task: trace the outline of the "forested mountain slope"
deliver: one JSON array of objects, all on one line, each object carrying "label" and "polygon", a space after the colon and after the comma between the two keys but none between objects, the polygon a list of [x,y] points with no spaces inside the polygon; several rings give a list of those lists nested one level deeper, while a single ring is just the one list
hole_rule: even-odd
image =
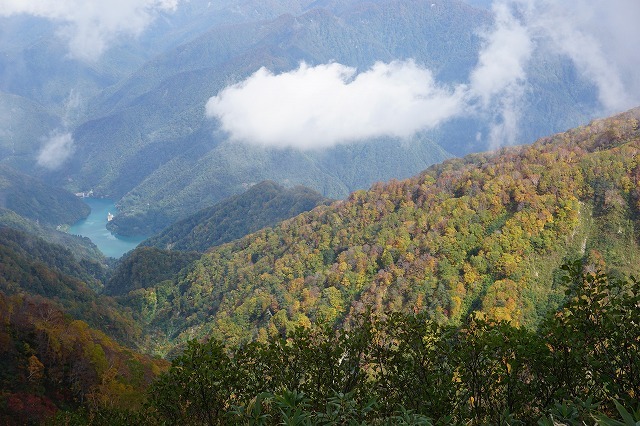
[{"label": "forested mountain slope", "polygon": [[105,286],[104,293],[111,295],[122,295],[138,289],[150,287],[161,281],[170,280],[184,268],[200,257],[200,253],[192,251],[186,252],[160,249],[155,247],[137,247],[119,260]]},{"label": "forested mountain slope", "polygon": [[211,247],[225,243],[297,215],[303,212],[311,210],[321,204],[328,204],[330,201],[317,192],[306,187],[297,187],[288,189],[272,181],[265,181],[253,186],[243,193],[224,200],[170,226],[157,235],[143,242],[141,246],[153,246],[164,249],[203,252]]},{"label": "forested mountain slope", "polygon": [[475,309],[491,318],[511,320],[514,324],[535,325],[541,315],[556,307],[563,298],[563,289],[553,280],[558,266],[567,259],[581,258],[598,265],[605,262],[612,271],[637,273],[640,262],[637,233],[639,200],[640,108],[541,140],[530,146],[515,147],[490,154],[475,154],[434,166],[412,179],[375,185],[368,191],[356,191],[346,200],[322,207],[210,251],[173,283],[134,294],[129,302],[142,304],[150,322],[150,329],[165,334],[172,343],[211,334],[231,343],[285,332],[298,324],[313,322],[339,323],[366,309],[383,310],[425,311],[439,320],[456,322]]},{"label": "forested mountain slope", "polygon": [[89,239],[68,234],[61,231],[67,225],[71,225],[87,216],[90,211],[89,206],[67,191],[47,184],[41,180],[31,177],[8,166],[0,164],[0,228],[11,228],[43,239],[50,243],[64,246],[71,251],[76,259],[87,259],[93,262],[105,263],[105,257]]},{"label": "forested mountain slope", "polygon": [[13,251],[29,260],[42,263],[49,268],[54,269],[60,272],[78,279],[86,283],[94,289],[101,289],[106,277],[107,271],[105,265],[99,262],[84,258],[76,258],[70,250],[62,245],[51,243],[32,234],[0,224],[0,245]]},{"label": "forested mountain slope", "polygon": [[107,260],[97,247],[89,238],[73,235],[60,231],[53,227],[36,221],[30,220],[9,209],[0,208],[0,226],[13,229],[27,233],[42,239],[50,243],[60,245],[71,251],[76,259],[85,259],[105,264]]},{"label": "forested mountain slope", "polygon": [[0,414],[0,422],[7,425],[42,424],[61,409],[67,410],[79,408],[123,408],[138,409],[144,400],[144,391],[157,375],[166,368],[167,362],[138,354],[120,345],[103,333],[89,327],[86,322],[73,318],[57,304],[41,297],[26,295],[7,295],[0,289]]},{"label": "forested mountain slope", "polygon": [[140,335],[140,328],[133,320],[130,314],[122,309],[113,299],[98,294],[102,287],[106,272],[102,265],[88,260],[77,260],[70,251],[61,246],[49,243],[26,233],[8,228],[0,227],[0,292],[7,296],[26,295],[39,298],[71,315],[75,318],[86,322],[92,327],[108,333],[112,337],[133,346]]},{"label": "forested mountain slope", "polygon": [[79,199],[67,191],[48,185],[41,181],[14,170],[6,166],[0,165],[0,207],[12,210],[20,215],[32,220],[36,220],[54,226],[62,224],[70,225],[87,216],[91,209]]}]

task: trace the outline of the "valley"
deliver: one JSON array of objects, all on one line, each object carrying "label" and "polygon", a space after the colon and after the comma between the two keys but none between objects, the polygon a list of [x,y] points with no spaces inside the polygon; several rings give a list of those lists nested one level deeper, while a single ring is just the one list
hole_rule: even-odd
[{"label": "valley", "polygon": [[640,379],[640,225],[640,102],[639,5],[635,0],[558,2],[539,0],[285,0],[134,0],[127,2],[25,0],[0,4],[0,425],[312,425],[636,424]]},{"label": "valley", "polygon": [[145,236],[129,237],[125,237],[111,233],[107,228],[108,221],[117,210],[115,205],[112,200],[102,199],[83,198],[83,201],[92,209],[88,217],[72,225],[67,232],[71,234],[89,238],[105,256],[109,257],[118,258],[136,247],[140,243],[145,240]]}]

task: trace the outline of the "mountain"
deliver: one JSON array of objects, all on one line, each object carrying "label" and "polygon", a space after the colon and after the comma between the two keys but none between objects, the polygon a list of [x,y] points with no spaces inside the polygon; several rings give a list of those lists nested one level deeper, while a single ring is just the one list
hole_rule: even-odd
[{"label": "mountain", "polygon": [[90,209],[82,200],[65,190],[49,185],[38,179],[17,171],[0,163],[0,227],[6,227],[25,232],[43,239],[53,244],[61,245],[72,251],[76,259],[85,259],[105,264],[105,257],[89,239],[63,233],[62,229],[88,216]]},{"label": "mountain", "polygon": [[85,322],[75,319],[57,305],[43,298],[26,295],[9,296],[0,290],[0,343],[0,361],[3,367],[0,371],[0,422],[8,425],[31,424],[45,424],[60,410],[70,410],[87,407],[94,409],[100,407],[137,409],[143,404],[145,388],[168,366],[166,362],[138,354],[120,345],[103,333],[89,327]]},{"label": "mountain", "polygon": [[[33,128],[28,145],[33,147],[36,139],[48,139],[55,130],[69,136],[71,150],[65,163],[53,171],[28,167],[37,154],[32,148],[27,156],[7,158],[8,162],[75,192],[93,189],[98,195],[115,200],[120,208],[119,221],[122,233],[154,232],[266,179],[291,187],[304,184],[328,197],[339,198],[378,181],[407,178],[448,157],[487,149],[492,128],[484,115],[455,119],[431,131],[418,132],[411,141],[383,136],[315,152],[245,145],[230,141],[216,120],[205,117],[206,100],[264,67],[276,74],[296,69],[302,61],[311,66],[338,63],[366,72],[374,63],[411,60],[432,72],[435,81],[447,87],[466,85],[479,60],[479,53],[486,45],[485,35],[495,22],[484,1],[475,6],[459,1],[326,1],[292,0],[285,2],[238,1],[210,2],[199,0],[180,4],[174,13],[161,12],[138,40],[121,39],[92,65],[63,54],[65,40],[56,35],[54,26],[40,18],[17,17],[3,18],[0,69],[0,90],[29,100],[59,124],[53,128]],[[519,140],[524,142],[586,121],[600,109],[595,88],[570,60],[538,42],[531,56],[520,114],[528,119],[520,122]],[[41,122],[35,112],[23,122]],[[51,64],[49,74],[43,64]]]},{"label": "mountain", "polygon": [[71,250],[60,244],[53,244],[32,234],[0,225],[0,243],[4,248],[12,250],[15,254],[28,259],[33,262],[43,263],[49,268],[75,278],[87,284],[96,291],[100,290],[106,280],[107,270],[104,264],[91,259],[75,257]]},{"label": "mountain", "polygon": [[128,312],[123,312],[113,299],[97,294],[102,288],[107,273],[101,264],[85,260],[77,261],[69,250],[16,230],[0,227],[0,290],[5,296],[26,295],[42,298],[76,318],[84,321],[94,328],[99,329],[118,339],[133,346],[139,337],[140,330]]},{"label": "mountain", "polygon": [[170,282],[131,296],[129,303],[142,304],[151,317],[149,330],[168,337],[165,349],[192,337],[211,335],[232,343],[282,333],[307,322],[337,324],[364,310],[423,311],[440,320],[458,322],[477,309],[492,318],[533,327],[542,315],[556,308],[563,298],[563,285],[554,278],[564,261],[580,258],[595,266],[607,265],[613,273],[637,274],[640,257],[637,236],[640,189],[637,159],[640,152],[639,108],[632,111],[523,146],[446,161],[411,179],[375,185],[368,191],[356,191],[347,200],[321,207],[212,250]]},{"label": "mountain", "polygon": [[329,202],[317,192],[304,187],[299,187],[288,189],[272,181],[265,181],[251,187],[244,193],[228,198],[209,208],[201,210],[197,213],[170,226],[157,235],[141,243],[142,246],[150,246],[171,250],[194,251],[204,252],[210,248],[242,237],[265,227],[274,225],[279,222]]},{"label": "mountain", "polygon": [[24,232],[40,238],[50,243],[58,245],[70,250],[76,259],[85,259],[106,265],[107,261],[104,256],[93,242],[87,238],[69,234],[47,225],[26,218],[9,209],[0,208],[0,227],[5,227]]},{"label": "mountain", "polygon": [[[487,149],[488,141],[476,141],[478,135],[486,135],[491,132],[484,118],[457,119],[437,130],[418,134],[412,142],[383,137],[361,143],[344,145],[317,152],[244,145],[229,141],[215,120],[205,118],[206,101],[229,85],[241,81],[263,66],[276,73],[293,70],[303,61],[311,66],[335,62],[365,71],[377,61],[412,60],[432,71],[436,80],[445,84],[464,84],[477,63],[482,43],[480,33],[492,24],[492,16],[488,10],[475,8],[459,1],[431,2],[386,0],[375,2],[356,1],[338,5],[333,2],[319,2],[293,7],[289,13],[270,19],[260,19],[214,25],[199,37],[167,51],[148,62],[129,77],[104,91],[92,101],[90,119],[77,127],[74,134],[78,149],[68,166],[56,174],[57,181],[75,190],[95,189],[100,195],[119,200],[121,231],[130,234],[143,225],[155,232],[195,211],[243,191],[246,185],[269,179],[290,186],[302,184],[333,198],[342,198],[352,191],[365,188],[377,181],[407,178],[429,166],[451,156]],[[520,127],[521,141],[527,141],[584,122],[595,112],[597,101],[593,87],[577,72],[571,62],[554,54],[541,45],[533,54],[530,81],[532,89],[525,91],[523,116],[530,117]]]},{"label": "mountain", "polygon": [[88,216],[90,208],[78,198],[67,191],[48,185],[43,182],[5,166],[0,166],[0,208],[9,209],[26,218],[46,224],[55,226],[63,224],[70,225]]},{"label": "mountain", "polygon": [[[293,69],[303,60],[312,65],[334,61],[365,69],[377,61],[414,58],[429,67],[446,81],[454,80],[473,66],[480,41],[473,29],[489,23],[490,15],[457,2],[442,3],[442,13],[434,14],[429,5],[417,1],[404,8],[402,1],[377,4],[344,6],[339,13],[321,7],[268,20],[215,27],[197,39],[173,49],[149,62],[129,78],[103,93],[92,105],[94,118],[80,125],[74,133],[77,150],[68,167],[58,173],[59,182],[77,190],[93,189],[101,195],[119,200],[122,216],[131,224],[151,223],[155,232],[188,214],[243,191],[247,185],[269,179],[290,186],[302,184],[331,197],[343,197],[353,190],[366,187],[376,181],[407,177],[451,155],[425,134],[418,135],[413,142],[384,137],[369,143],[344,146],[322,152],[256,147],[229,142],[217,129],[217,123],[204,117],[204,107],[208,99],[229,84],[248,76],[264,65],[275,72]],[[392,29],[394,25],[402,30],[396,33]],[[424,46],[424,38],[432,40]]]},{"label": "mountain", "polygon": [[0,166],[10,166],[16,169],[28,172],[36,170],[36,159],[42,143],[60,124],[59,118],[53,115],[40,105],[26,98],[6,93],[0,89]]},{"label": "mountain", "polygon": [[192,251],[187,252],[164,250],[153,247],[138,247],[125,255],[118,263],[111,274],[109,280],[105,286],[104,293],[110,295],[124,295],[132,291],[151,287],[160,282],[171,279],[190,264],[199,258],[200,254]]}]

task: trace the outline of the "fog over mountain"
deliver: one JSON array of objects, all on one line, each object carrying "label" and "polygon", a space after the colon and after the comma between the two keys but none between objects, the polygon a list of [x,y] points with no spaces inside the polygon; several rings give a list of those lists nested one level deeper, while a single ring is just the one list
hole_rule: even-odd
[{"label": "fog over mountain", "polygon": [[[633,41],[640,40],[640,29],[633,21],[640,13],[640,5],[633,0],[556,2],[546,0],[432,1],[365,0],[329,1],[290,0],[285,2],[178,0],[138,0],[122,2],[7,1],[0,4],[0,91],[14,97],[0,97],[3,111],[16,104],[34,106],[22,111],[21,133],[13,123],[0,130],[0,147],[29,146],[9,152],[2,161],[74,191],[95,190],[97,194],[119,200],[122,213],[115,218],[130,232],[153,231],[267,178],[288,185],[304,184],[335,198],[378,181],[409,176],[446,157],[522,143],[640,103],[640,54]],[[54,118],[45,126],[36,123],[44,112]]]}]

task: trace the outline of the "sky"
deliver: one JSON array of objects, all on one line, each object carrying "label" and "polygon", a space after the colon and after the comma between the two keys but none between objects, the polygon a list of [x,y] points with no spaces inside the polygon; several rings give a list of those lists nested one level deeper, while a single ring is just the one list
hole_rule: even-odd
[{"label": "sky", "polygon": [[[492,26],[478,30],[483,43],[476,64],[466,80],[455,85],[445,84],[436,80],[432,71],[410,60],[377,63],[369,69],[356,69],[337,63],[310,66],[304,63],[285,73],[275,74],[263,67],[245,80],[224,89],[210,98],[205,109],[206,118],[217,120],[230,139],[265,146],[317,149],[384,136],[404,138],[459,117],[481,118],[490,124],[488,138],[491,148],[520,142],[518,131],[522,116],[524,94],[529,90],[528,73],[534,51],[543,46],[549,51],[571,60],[584,78],[596,87],[603,115],[621,111],[640,104],[640,24],[640,0],[571,0],[494,0],[491,4],[494,21]],[[1,0],[0,16],[30,15],[48,19],[56,25],[58,37],[66,41],[70,57],[93,63],[108,49],[122,39],[139,36],[161,12],[173,12],[188,0]],[[38,163],[54,169],[73,153],[73,138],[66,128],[46,137]]]}]

